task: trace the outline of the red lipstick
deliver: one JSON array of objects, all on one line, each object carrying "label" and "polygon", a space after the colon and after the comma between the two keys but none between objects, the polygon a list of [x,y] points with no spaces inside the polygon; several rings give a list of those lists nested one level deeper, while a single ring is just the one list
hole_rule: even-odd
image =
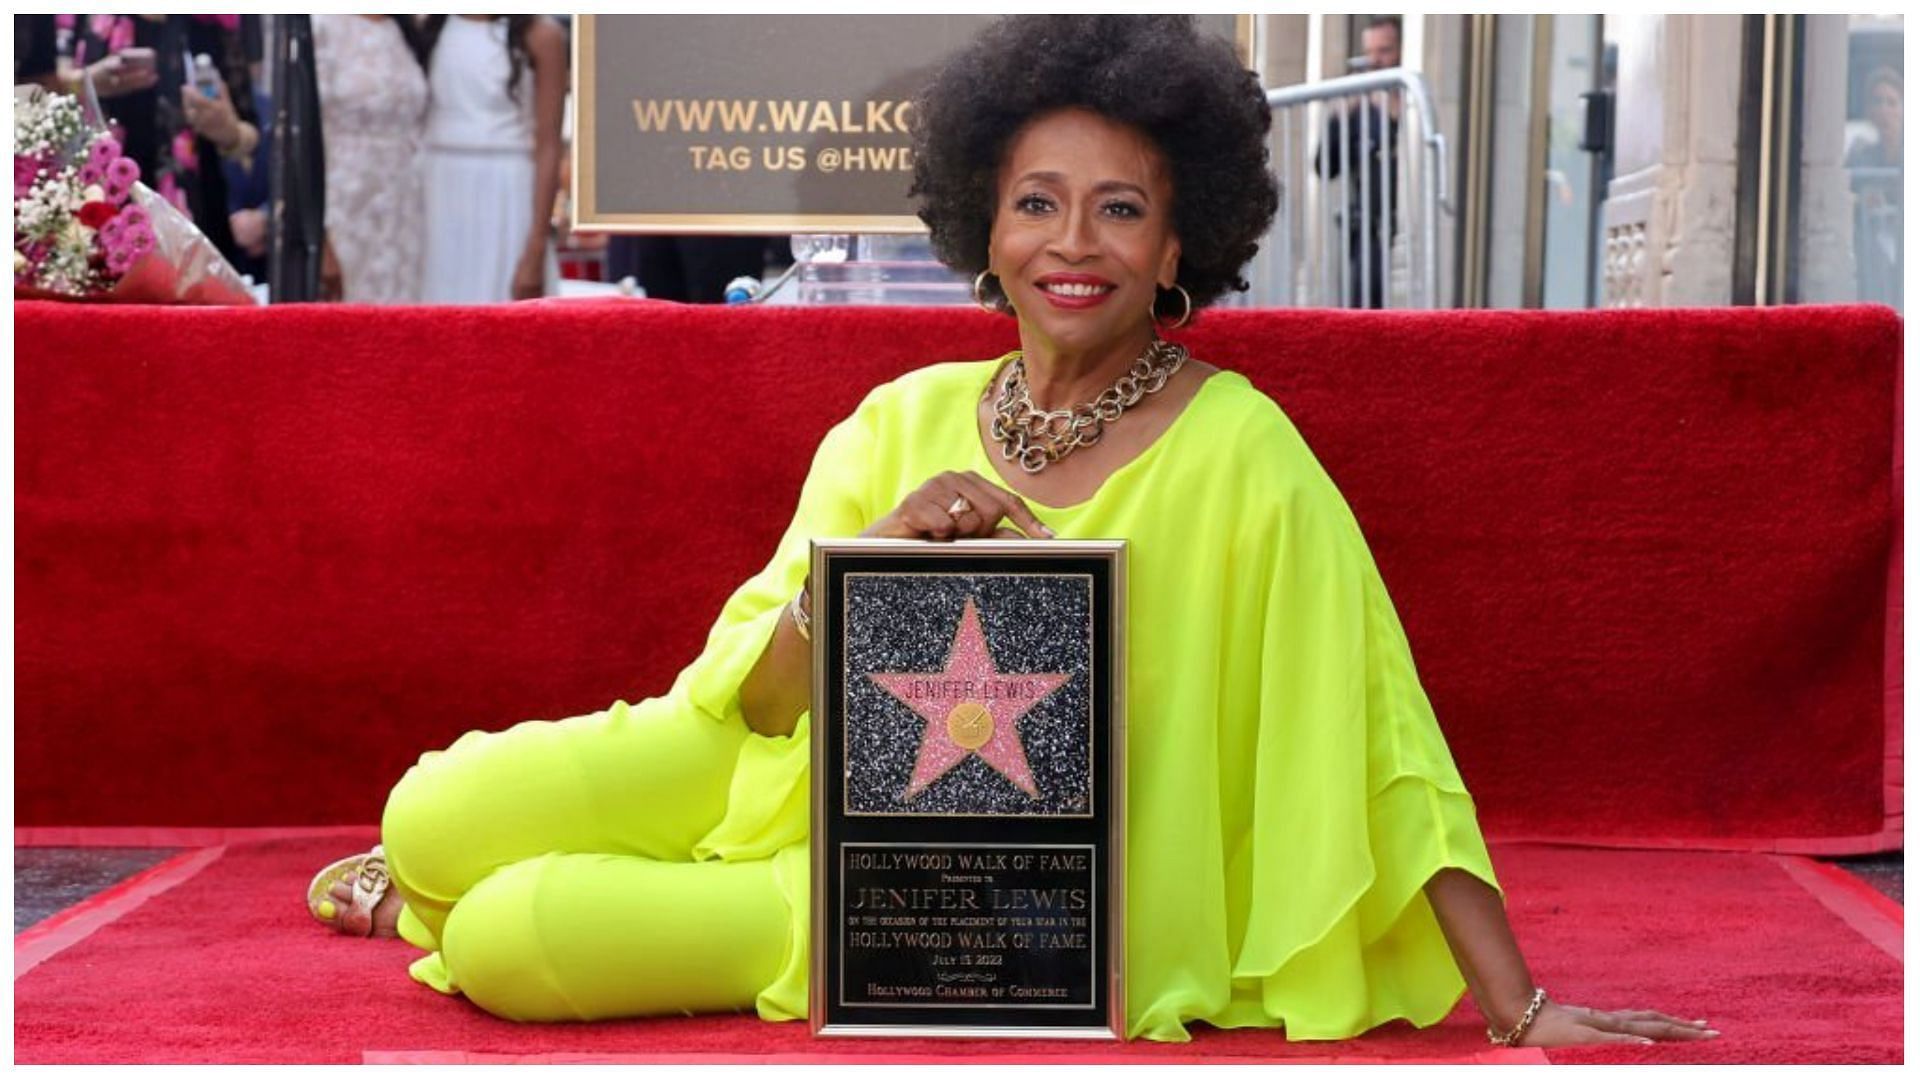
[{"label": "red lipstick", "polygon": [[[1085,273],[1057,272],[1043,275],[1035,280],[1035,287],[1052,306],[1063,309],[1085,309],[1099,305],[1117,290],[1117,285],[1102,277]],[[1068,291],[1056,291],[1056,287],[1066,287]]]}]

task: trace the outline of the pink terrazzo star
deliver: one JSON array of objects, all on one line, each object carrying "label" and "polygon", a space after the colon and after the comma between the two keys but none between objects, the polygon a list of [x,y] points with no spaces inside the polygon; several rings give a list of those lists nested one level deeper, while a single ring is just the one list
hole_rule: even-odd
[{"label": "pink terrazzo star", "polygon": [[1002,674],[993,666],[974,602],[968,598],[944,671],[933,673],[872,673],[871,679],[926,720],[913,775],[902,798],[909,801],[973,753],[1031,797],[1040,798],[1016,726],[1017,720],[1070,678],[1062,673]]}]

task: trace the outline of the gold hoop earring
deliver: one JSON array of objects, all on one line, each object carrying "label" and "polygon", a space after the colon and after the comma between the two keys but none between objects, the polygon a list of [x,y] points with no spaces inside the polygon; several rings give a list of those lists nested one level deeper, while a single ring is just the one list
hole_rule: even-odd
[{"label": "gold hoop earring", "polygon": [[1176,282],[1170,288],[1179,293],[1183,301],[1183,311],[1178,320],[1168,324],[1162,322],[1158,313],[1157,294],[1155,303],[1150,309],[1150,316],[1156,328],[1163,330],[1177,330],[1187,325],[1191,318],[1193,305],[1191,296],[1185,288]]},{"label": "gold hoop earring", "polygon": [[992,272],[988,270],[982,270],[973,281],[972,292],[972,298],[976,306],[992,314],[1001,315],[1010,314],[1010,303],[1003,307],[1001,302],[995,301],[991,302],[986,299],[984,293],[984,286],[985,280]]}]

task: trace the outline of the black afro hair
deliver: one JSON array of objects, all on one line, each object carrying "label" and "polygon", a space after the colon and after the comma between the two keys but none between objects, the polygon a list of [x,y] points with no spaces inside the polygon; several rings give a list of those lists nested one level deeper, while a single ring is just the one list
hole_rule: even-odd
[{"label": "black afro hair", "polygon": [[993,24],[947,63],[914,106],[914,195],[920,199],[919,217],[929,225],[934,252],[948,266],[971,277],[986,268],[999,168],[1010,138],[1034,117],[1062,108],[1079,106],[1142,131],[1160,150],[1168,163],[1174,192],[1174,228],[1182,243],[1178,279],[1199,309],[1229,290],[1248,288],[1239,273],[1256,251],[1277,209],[1277,188],[1267,164],[1271,114],[1257,77],[1241,65],[1229,42],[1200,34],[1191,16],[1035,15],[1006,17]]}]

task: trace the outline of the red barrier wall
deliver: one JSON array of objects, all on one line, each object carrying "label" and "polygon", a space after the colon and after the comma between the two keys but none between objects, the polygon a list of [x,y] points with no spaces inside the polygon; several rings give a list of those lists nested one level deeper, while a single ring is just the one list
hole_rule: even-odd
[{"label": "red barrier wall", "polygon": [[[734,309],[552,302],[485,309],[294,307],[240,311],[16,305],[16,816],[22,825],[371,823],[390,784],[417,755],[470,729],[583,712],[661,691],[694,653],[726,593],[763,561],[785,522],[815,441],[875,383],[931,361],[992,356],[1014,344],[1011,323],[967,310]],[[1883,788],[1888,749],[1888,568],[1900,503],[1894,478],[1902,323],[1889,309],[1858,307],[1559,313],[1212,312],[1183,336],[1201,357],[1244,372],[1286,408],[1352,504],[1400,610],[1431,697],[1490,832],[1501,835],[1862,849],[1900,843]]]}]

